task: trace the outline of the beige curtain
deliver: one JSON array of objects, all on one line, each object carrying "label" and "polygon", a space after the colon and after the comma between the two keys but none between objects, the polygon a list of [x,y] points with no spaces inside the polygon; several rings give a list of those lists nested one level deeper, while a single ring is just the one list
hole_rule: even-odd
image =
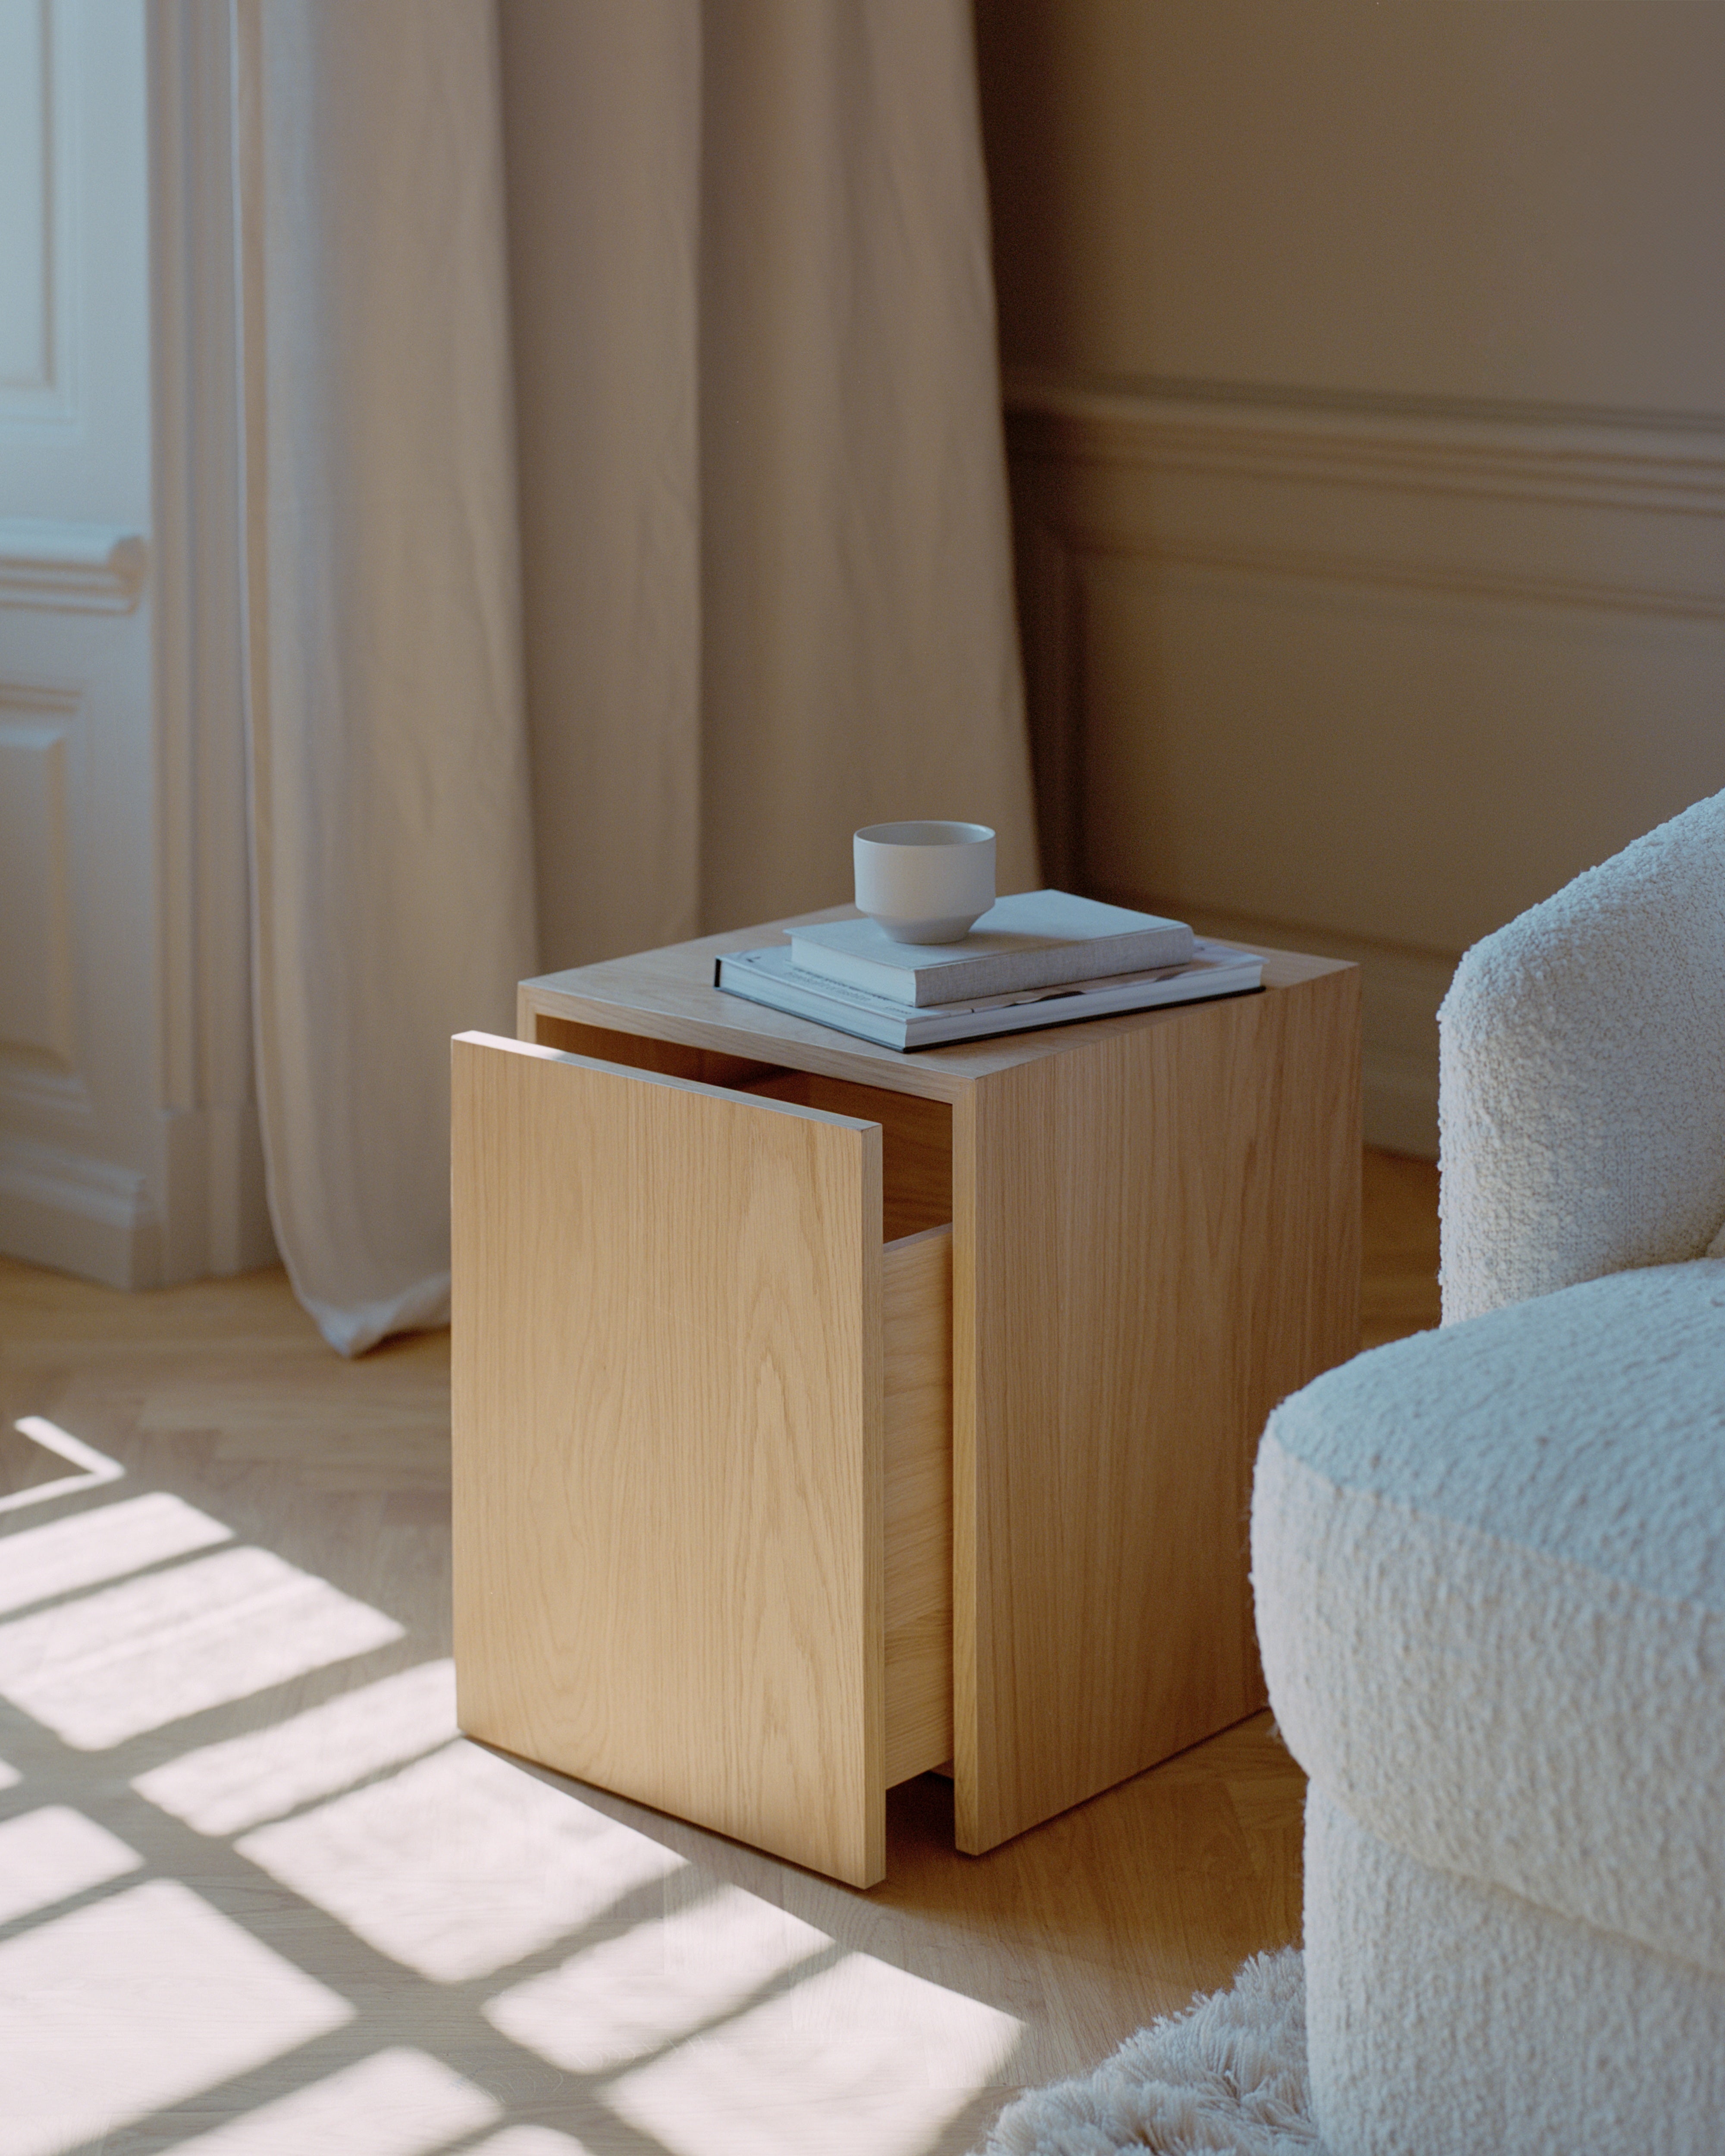
[{"label": "beige curtain", "polygon": [[957,816],[997,827],[1002,890],[1034,886],[1037,867],[1012,608],[986,212],[968,5],[947,0],[501,0],[524,557],[524,599],[542,962],[553,968],[848,898],[850,831],[869,820]]},{"label": "beige curtain", "polygon": [[334,1346],[353,1353],[395,1330],[441,1322],[449,1307],[448,1038],[467,1026],[513,1032],[513,984],[534,966],[526,750],[519,684],[516,536],[506,297],[495,21],[490,0],[235,0],[249,712],[253,806],[256,1024],[260,1100],[274,1224],[297,1293]]},{"label": "beige curtain", "polygon": [[[534,861],[549,967],[844,899],[853,828],[886,817],[950,815],[995,824],[1004,890],[1034,882],[1030,797],[1012,618],[985,205],[968,7],[950,0],[234,0],[240,223],[248,669],[259,1091],[274,1224],[298,1295],[344,1353],[448,1313],[447,1038],[469,1026],[511,1032],[514,982],[535,969]],[[532,810],[518,663],[522,539],[532,731]],[[510,215],[506,272],[502,141],[507,137]],[[511,412],[511,290],[520,433]]]}]

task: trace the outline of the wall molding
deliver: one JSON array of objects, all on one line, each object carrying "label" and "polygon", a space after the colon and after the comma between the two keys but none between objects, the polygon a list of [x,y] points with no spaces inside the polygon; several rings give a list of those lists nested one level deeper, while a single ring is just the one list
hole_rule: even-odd
[{"label": "wall molding", "polygon": [[0,605],[59,612],[126,613],[134,610],[142,597],[148,571],[150,548],[144,535],[122,526],[23,519],[0,520]]},{"label": "wall molding", "polygon": [[33,349],[22,367],[0,377],[0,428],[25,438],[77,423],[81,295],[70,268],[80,228],[80,111],[82,43],[69,0],[38,0],[35,7],[17,11],[6,26],[0,67],[7,71],[11,110],[0,116],[0,124],[21,129],[34,155],[21,199],[11,206],[34,237],[5,265],[10,275],[0,300],[15,324],[30,323],[34,331],[26,338]]},{"label": "wall molding", "polygon": [[0,947],[0,1046],[44,1055],[69,1071],[76,1058],[74,907],[68,752],[73,721],[58,714],[35,718],[9,717],[0,706],[0,829],[6,835],[0,854],[0,909],[9,923],[5,944]]},{"label": "wall molding", "polygon": [[1435,1013],[1461,954],[1340,932],[1322,925],[1189,906],[1178,896],[1100,882],[1089,871],[1082,822],[1086,763],[1077,580],[1082,551],[1045,524],[1019,531],[1019,591],[1043,874],[1046,880],[1140,911],[1188,920],[1200,935],[1275,948],[1295,949],[1359,965],[1365,1008],[1362,1065],[1364,1137],[1368,1143],[1398,1153],[1435,1159],[1439,1145]]},{"label": "wall molding", "polygon": [[0,711],[28,721],[48,718],[69,721],[79,716],[86,697],[86,685],[63,680],[50,682],[0,678]]},{"label": "wall molding", "polygon": [[[1173,568],[1433,599],[1561,608],[1712,629],[1725,623],[1725,417],[1656,422],[1645,414],[1503,409],[1368,397],[1323,400],[1295,391],[1279,401],[1214,384],[1142,385],[1013,369],[1004,382],[1025,670],[1045,872],[1081,881],[1083,764],[1078,588],[1086,563],[1111,558],[1138,563],[1147,575]],[[1363,533],[1374,550],[1336,545],[1337,531]]]},{"label": "wall molding", "polygon": [[95,1110],[88,1081],[81,1071],[61,1068],[38,1052],[0,1045],[0,1111],[14,1108],[35,1128],[54,1126],[83,1138],[94,1123]]},{"label": "wall molding", "polygon": [[[1346,958],[1361,965],[1367,1005],[1364,1069],[1368,1137],[1397,1151],[1430,1154],[1436,1144],[1436,1009],[1460,952],[1419,950],[1314,921],[1204,912],[1166,891],[1106,888],[1134,870],[1100,855],[1086,805],[1111,798],[1120,776],[1102,746],[1096,697],[1106,693],[1113,740],[1136,698],[1172,742],[1230,721],[1229,711],[1167,706],[1156,647],[1096,643],[1124,633],[1100,597],[1128,579],[1147,608],[1209,607],[1219,589],[1271,594],[1315,619],[1357,604],[1374,635],[1399,636],[1416,670],[1429,639],[1475,639],[1487,675],[1498,638],[1536,634],[1562,647],[1686,654],[1692,671],[1725,669],[1725,419],[1414,405],[1407,400],[1254,396],[1212,385],[1149,385],[1017,372],[1005,382],[1020,620],[1045,875],[1050,882],[1190,918],[1206,932]],[[1273,676],[1273,629],[1261,648],[1260,680]],[[1342,665],[1332,689],[1343,702],[1354,691]],[[1146,855],[1139,880],[1153,886],[1157,864]],[[1229,903],[1225,870],[1210,895]]]},{"label": "wall molding", "polygon": [[156,1285],[161,1276],[161,1224],[142,1173],[9,1134],[0,1133],[0,1251],[123,1289]]},{"label": "wall molding", "polygon": [[1175,392],[1014,370],[1004,380],[1004,404],[1013,449],[1025,454],[1343,484],[1715,517],[1725,516],[1725,415],[1654,424],[1646,415],[1525,411],[1363,398],[1333,403],[1260,400],[1183,385]]},{"label": "wall molding", "polygon": [[1178,541],[1152,542],[1104,530],[1090,531],[1069,526],[1059,531],[1059,541],[1073,559],[1128,558],[1154,567],[1208,569],[1256,578],[1324,583],[1708,623],[1725,622],[1725,584],[1715,592],[1618,579],[1587,578],[1535,569],[1520,571],[1481,564],[1349,554],[1308,547],[1278,547]]}]

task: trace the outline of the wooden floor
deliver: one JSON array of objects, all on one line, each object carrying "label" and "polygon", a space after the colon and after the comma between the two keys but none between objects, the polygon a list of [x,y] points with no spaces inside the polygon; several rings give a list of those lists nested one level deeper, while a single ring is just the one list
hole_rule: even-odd
[{"label": "wooden floor", "polygon": [[[888,1881],[863,1895],[454,1739],[448,1681],[448,1336],[419,1336],[348,1365],[326,1349],[275,1273],[131,1298],[0,1260],[0,2156],[137,2156],[218,2128],[198,2156],[481,2150],[497,2156],[958,2156],[1017,2088],[1088,2068],[1137,2026],[1226,1980],[1244,1957],[1298,1938],[1301,1778],[1263,1715],[977,1861],[952,1851],[950,1786],[926,1776],[891,1796]],[[1368,1155],[1363,1337],[1373,1344],[1436,1322],[1436,1171],[1427,1163]],[[54,1455],[59,1431],[124,1470]]]}]

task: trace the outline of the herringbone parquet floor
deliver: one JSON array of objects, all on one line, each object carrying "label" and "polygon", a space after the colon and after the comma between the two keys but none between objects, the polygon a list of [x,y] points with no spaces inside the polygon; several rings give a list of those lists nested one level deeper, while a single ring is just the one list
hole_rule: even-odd
[{"label": "herringbone parquet floor", "polygon": [[[1261,1715],[978,1861],[952,1851],[948,1786],[927,1776],[891,1794],[889,1881],[865,1896],[456,1739],[448,1671],[448,1336],[407,1339],[349,1365],[325,1348],[276,1272],[132,1297],[0,1261],[0,2156],[132,2156],[192,2143],[202,2156],[957,2156],[1017,2088],[1088,2068],[1133,2029],[1225,1980],[1245,1955],[1298,1937],[1301,1777]],[[1435,1169],[1376,1153],[1367,1157],[1365,1344],[1435,1322]]]}]

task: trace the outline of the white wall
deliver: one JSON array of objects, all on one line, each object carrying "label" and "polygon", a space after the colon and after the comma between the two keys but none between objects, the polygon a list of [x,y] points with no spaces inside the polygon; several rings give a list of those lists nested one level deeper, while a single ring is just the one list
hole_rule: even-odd
[{"label": "white wall", "polygon": [[1190,916],[1204,927],[1358,958],[1366,971],[1368,1131],[1410,1152],[1435,1146],[1435,1005],[1466,945],[1661,818],[1725,783],[1725,308],[1717,208],[1725,198],[1725,7],[1678,0],[977,0],[1020,554],[1020,596],[1052,874]]},{"label": "white wall", "polygon": [[223,349],[231,259],[224,5],[209,0],[0,0],[0,1250],[133,1287],[269,1261],[272,1253],[249,1082],[245,857],[234,510],[232,362]]}]

